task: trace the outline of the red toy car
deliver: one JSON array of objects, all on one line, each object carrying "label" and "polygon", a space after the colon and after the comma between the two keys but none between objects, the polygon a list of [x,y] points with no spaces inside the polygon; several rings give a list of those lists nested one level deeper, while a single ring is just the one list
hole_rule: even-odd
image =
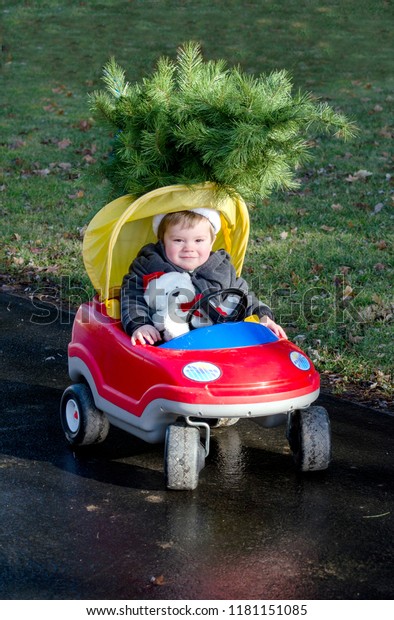
[{"label": "red toy car", "polygon": [[72,446],[81,446],[103,441],[107,435],[110,423],[150,443],[165,442],[164,470],[167,489],[194,490],[208,454],[211,427],[241,418],[249,419],[266,428],[283,424],[287,426],[287,436],[297,467],[303,471],[326,469],[329,465],[331,448],[329,416],[324,408],[311,405],[319,395],[319,376],[312,363],[299,348],[287,340],[279,340],[269,329],[253,321],[243,321],[237,312],[224,320],[220,314],[211,316],[212,301],[209,297],[198,300],[199,308],[209,314],[214,325],[198,328],[158,346],[131,346],[129,337],[123,330],[113,303],[117,298],[104,294],[80,306],[75,319],[69,351],[69,373],[73,384],[65,390],[61,402],[61,421],[66,438]]}]

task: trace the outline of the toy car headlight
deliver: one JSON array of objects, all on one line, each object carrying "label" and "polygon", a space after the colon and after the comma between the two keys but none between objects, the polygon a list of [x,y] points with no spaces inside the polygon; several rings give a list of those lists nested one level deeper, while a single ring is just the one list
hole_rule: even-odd
[{"label": "toy car headlight", "polygon": [[205,362],[193,362],[195,363],[190,363],[185,366],[182,371],[185,376],[189,379],[199,382],[204,382],[204,383],[216,380],[222,375],[221,371],[218,367],[211,363]]},{"label": "toy car headlight", "polygon": [[310,369],[311,366],[309,360],[302,354],[296,351],[292,351],[290,354],[290,358],[292,362],[298,369],[306,371]]}]

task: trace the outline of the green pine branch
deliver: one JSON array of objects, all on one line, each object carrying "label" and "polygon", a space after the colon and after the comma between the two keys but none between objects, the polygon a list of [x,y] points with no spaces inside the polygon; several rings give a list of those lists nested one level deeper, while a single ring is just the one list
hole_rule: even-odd
[{"label": "green pine branch", "polygon": [[204,61],[199,44],[189,42],[180,48],[175,62],[167,58],[160,58],[154,72],[139,83],[130,85],[126,80],[124,71],[112,57],[104,68],[103,81],[107,89],[90,94],[90,106],[96,118],[112,127],[115,137],[114,149],[105,173],[112,181],[116,194],[128,192],[137,196],[161,186],[182,183],[190,184],[211,181],[217,184],[218,189],[230,192],[237,191],[248,201],[268,196],[274,189],[290,189],[296,186],[295,169],[310,157],[308,140],[313,132],[328,132],[345,139],[353,136],[356,131],[354,124],[326,104],[316,103],[309,93],[292,93],[292,84],[288,73],[283,70],[256,77],[244,74],[239,67],[229,69],[224,60]]}]

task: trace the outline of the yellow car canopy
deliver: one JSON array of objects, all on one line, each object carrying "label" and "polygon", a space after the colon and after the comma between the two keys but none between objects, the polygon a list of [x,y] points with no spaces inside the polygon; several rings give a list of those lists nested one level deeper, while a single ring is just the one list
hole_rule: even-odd
[{"label": "yellow car canopy", "polygon": [[109,203],[97,213],[90,223],[85,233],[83,244],[83,257],[86,270],[101,300],[107,304],[107,309],[111,307],[111,300],[118,297],[124,275],[128,272],[130,264],[144,245],[158,241],[152,229],[152,218],[157,214],[189,210],[200,207],[216,209],[220,212],[222,227],[216,238],[213,249],[223,248],[229,252],[238,275],[242,268],[249,235],[249,216],[247,208],[241,197],[237,195],[226,196],[218,195],[214,184],[206,183],[189,187],[182,185],[167,186],[152,191],[136,199],[130,195],[123,196]]}]

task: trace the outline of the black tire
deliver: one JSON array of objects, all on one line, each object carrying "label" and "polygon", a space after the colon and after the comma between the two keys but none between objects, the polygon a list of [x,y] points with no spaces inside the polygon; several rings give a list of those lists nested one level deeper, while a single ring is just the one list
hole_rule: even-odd
[{"label": "black tire", "polygon": [[109,423],[108,419],[104,413],[96,408],[90,388],[86,385],[81,383],[68,387],[63,394],[60,406],[60,415],[62,427],[68,442],[73,446],[80,446],[100,443],[105,440],[109,430]]},{"label": "black tire", "polygon": [[331,458],[331,433],[329,417],[327,411],[323,407],[317,406],[313,406],[306,409],[297,410],[291,414],[288,425],[287,432],[287,436],[289,443],[297,469],[304,472],[309,471],[320,471],[328,468]]},{"label": "black tire", "polygon": [[193,490],[197,487],[199,479],[199,474],[205,463],[205,451],[203,446],[200,441],[200,434],[198,429],[194,427],[186,426],[182,423],[177,423],[168,425],[165,440],[164,469],[166,488],[174,490]]}]

